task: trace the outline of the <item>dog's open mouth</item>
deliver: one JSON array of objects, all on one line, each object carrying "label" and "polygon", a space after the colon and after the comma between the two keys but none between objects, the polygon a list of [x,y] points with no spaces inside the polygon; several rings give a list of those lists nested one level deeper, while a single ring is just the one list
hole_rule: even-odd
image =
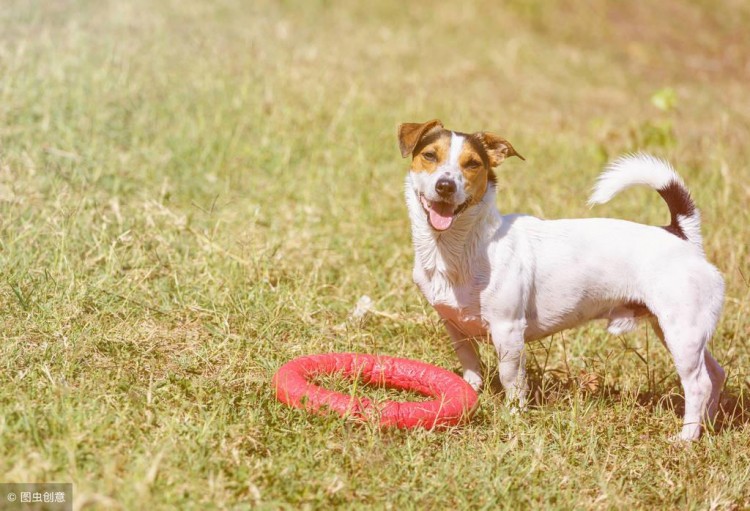
[{"label": "dog's open mouth", "polygon": [[422,206],[428,216],[428,221],[431,227],[437,231],[444,231],[450,228],[455,219],[468,205],[468,199],[463,203],[457,206],[451,203],[442,201],[429,201],[424,195],[420,193],[419,198]]}]

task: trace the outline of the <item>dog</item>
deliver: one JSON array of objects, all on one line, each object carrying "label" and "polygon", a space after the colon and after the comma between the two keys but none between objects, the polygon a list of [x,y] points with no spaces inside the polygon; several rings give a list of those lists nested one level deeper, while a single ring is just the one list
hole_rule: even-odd
[{"label": "dog", "polygon": [[490,337],[499,359],[499,378],[509,404],[523,409],[527,395],[524,344],[595,319],[608,319],[608,332],[619,335],[634,329],[640,320],[647,320],[672,356],[686,397],[683,428],[675,440],[698,440],[702,427],[714,419],[725,378],[724,371],[707,349],[723,307],[724,281],[718,270],[706,260],[702,245],[700,214],[681,178],[667,162],[642,153],[623,157],[610,164],[599,177],[588,204],[604,204],[621,191],[634,185],[649,185],[661,195],[671,212],[671,224],[665,227],[650,226],[623,220],[602,218],[545,220],[523,214],[501,215],[496,206],[496,176],[493,169],[512,156],[524,159],[507,140],[488,132],[464,133],[447,130],[438,119],[422,123],[402,123],[398,128],[398,141],[402,157],[412,156],[405,191],[415,255],[413,279],[429,303],[437,310],[451,338],[466,381],[477,391],[483,386],[476,340]]}]

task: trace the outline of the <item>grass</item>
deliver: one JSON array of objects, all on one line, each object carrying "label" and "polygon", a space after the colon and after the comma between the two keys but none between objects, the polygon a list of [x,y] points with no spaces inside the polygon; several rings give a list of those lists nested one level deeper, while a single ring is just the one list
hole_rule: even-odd
[{"label": "grass", "polygon": [[[372,3],[310,2],[8,0],[0,15],[0,481],[73,481],[77,509],[348,508],[742,509],[750,507],[750,345],[750,257],[748,253],[750,130],[748,5],[738,0],[650,3],[527,1],[416,4],[391,1]],[[595,324],[528,346],[536,405],[520,417],[508,414],[500,395],[486,390],[471,423],[443,433],[387,431],[286,408],[274,400],[269,383],[276,368],[293,357],[317,352],[357,351],[415,358],[457,371],[459,367],[435,313],[428,308],[410,279],[412,253],[402,190],[405,167],[396,149],[395,125],[438,117],[455,130],[494,130],[511,140],[528,161],[507,163],[500,171],[499,208],[549,217],[612,216],[663,224],[668,212],[657,195],[647,190],[630,190],[611,204],[589,211],[584,200],[600,168],[611,157],[640,148],[668,158],[679,168],[703,211],[706,252],[726,276],[728,301],[711,350],[729,373],[718,430],[686,448],[664,441],[680,427],[681,388],[667,354],[645,328],[622,339],[608,336]],[[354,322],[349,315],[362,295],[371,296],[376,313]],[[488,376],[495,370],[491,349],[484,350]]]}]

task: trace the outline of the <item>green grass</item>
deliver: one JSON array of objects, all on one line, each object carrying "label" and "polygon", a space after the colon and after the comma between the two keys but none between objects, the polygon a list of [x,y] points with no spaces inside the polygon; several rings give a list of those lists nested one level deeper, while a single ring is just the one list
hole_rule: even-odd
[{"label": "green grass", "polygon": [[[750,256],[748,252],[750,131],[749,6],[738,0],[652,3],[533,1],[442,3],[291,1],[7,0],[0,11],[0,482],[73,481],[78,509],[347,508],[741,509],[750,507],[750,320]],[[269,380],[280,365],[299,355],[333,351],[357,351],[415,358],[456,371],[460,369],[439,321],[411,282],[411,246],[402,189],[406,166],[395,145],[396,124],[438,117],[449,127],[466,131],[490,130],[506,136],[528,160],[508,162],[500,171],[499,208],[549,217],[614,216],[650,223],[665,223],[667,208],[651,190],[630,190],[611,204],[588,210],[587,193],[606,159],[640,148],[667,157],[679,168],[703,211],[706,252],[727,278],[727,302],[711,351],[729,372],[718,429],[687,448],[665,442],[680,426],[681,389],[667,354],[646,328],[619,340],[594,324],[528,346],[535,404],[522,416],[511,415],[496,392],[483,391],[478,412],[469,424],[444,432],[388,431],[287,408],[274,400]],[[354,322],[349,315],[362,295],[373,297],[376,313]],[[489,347],[483,351],[489,377],[496,367]]]}]

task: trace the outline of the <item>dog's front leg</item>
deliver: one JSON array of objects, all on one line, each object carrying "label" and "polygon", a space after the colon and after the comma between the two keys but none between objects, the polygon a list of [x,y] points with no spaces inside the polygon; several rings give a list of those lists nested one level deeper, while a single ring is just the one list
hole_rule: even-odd
[{"label": "dog's front leg", "polygon": [[525,324],[521,321],[509,321],[505,322],[498,322],[491,325],[491,331],[492,341],[498,355],[499,367],[499,377],[506,394],[506,401],[509,405],[524,408],[526,404],[526,398],[528,390],[526,379],[524,344],[524,338]]},{"label": "dog's front leg", "polygon": [[474,390],[478,391],[482,388],[481,363],[479,357],[476,343],[472,338],[468,337],[457,328],[450,321],[443,321],[452,340],[454,349],[462,365],[464,380],[471,385]]}]

